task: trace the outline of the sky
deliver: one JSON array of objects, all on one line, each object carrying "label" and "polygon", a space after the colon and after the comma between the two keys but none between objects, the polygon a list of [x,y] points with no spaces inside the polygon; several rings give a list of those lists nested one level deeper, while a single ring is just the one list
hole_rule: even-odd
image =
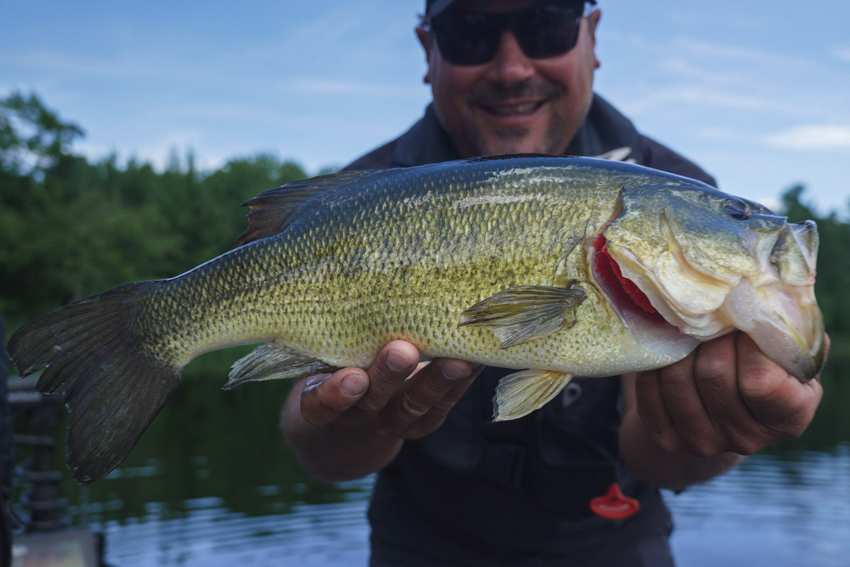
[{"label": "sky", "polygon": [[[15,91],[38,93],[47,106],[83,128],[87,135],[73,149],[96,160],[115,152],[121,160],[133,157],[164,167],[173,150],[184,156],[190,149],[202,169],[215,169],[231,159],[265,152],[297,161],[313,174],[325,166],[340,166],[400,134],[419,118],[431,95],[423,81],[425,61],[413,31],[425,0],[203,1],[90,1],[0,0],[0,11],[6,23],[0,36],[0,97]],[[780,193],[796,183],[806,184],[805,198],[823,212],[836,209],[846,219],[850,211],[850,1],[826,0],[812,4],[782,0],[715,1],[710,2],[599,0],[602,16],[597,35],[597,53],[603,64],[595,76],[595,90],[631,118],[640,131],[692,159],[716,177],[724,191],[775,206]]]}]

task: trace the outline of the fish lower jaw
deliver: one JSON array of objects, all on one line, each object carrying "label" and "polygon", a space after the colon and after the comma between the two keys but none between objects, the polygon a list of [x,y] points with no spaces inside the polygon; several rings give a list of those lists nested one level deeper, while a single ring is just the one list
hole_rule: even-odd
[{"label": "fish lower jaw", "polygon": [[825,344],[822,314],[814,299],[813,289],[779,285],[756,287],[744,280],[732,290],[722,308],[735,326],[749,335],[764,354],[801,382],[807,381],[817,375],[823,365]]}]

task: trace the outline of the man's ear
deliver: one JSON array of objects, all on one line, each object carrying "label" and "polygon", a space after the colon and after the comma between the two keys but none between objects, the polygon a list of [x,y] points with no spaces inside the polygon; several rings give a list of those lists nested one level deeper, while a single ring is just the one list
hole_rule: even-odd
[{"label": "man's ear", "polygon": [[596,9],[587,17],[588,25],[588,33],[590,38],[591,46],[594,51],[594,68],[599,68],[601,64],[595,52],[596,41],[595,36],[595,31],[601,18],[601,10]]},{"label": "man's ear", "polygon": [[433,47],[433,43],[432,38],[426,29],[420,25],[415,28],[416,35],[425,52],[426,62],[428,69],[423,79],[423,83],[430,84],[430,60],[431,50]]}]

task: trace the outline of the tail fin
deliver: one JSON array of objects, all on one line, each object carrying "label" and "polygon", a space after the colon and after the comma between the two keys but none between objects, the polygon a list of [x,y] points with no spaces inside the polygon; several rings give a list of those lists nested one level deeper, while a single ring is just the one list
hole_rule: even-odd
[{"label": "tail fin", "polygon": [[171,362],[155,357],[146,347],[143,334],[134,325],[140,296],[148,295],[159,282],[139,282],[120,286],[103,293],[80,300],[46,314],[28,323],[14,334],[9,343],[9,353],[23,377],[44,368],[36,388],[43,393],[62,393],[69,411],[68,464],[78,482],[89,483],[106,475],[126,457],[179,382],[182,369]]}]

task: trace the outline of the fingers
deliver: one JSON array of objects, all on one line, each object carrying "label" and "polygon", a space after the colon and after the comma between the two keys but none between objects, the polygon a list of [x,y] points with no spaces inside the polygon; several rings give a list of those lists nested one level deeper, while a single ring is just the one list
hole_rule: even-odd
[{"label": "fingers", "polygon": [[675,426],[668,410],[662,390],[661,369],[638,373],[635,384],[637,407],[638,414],[651,439],[658,445],[669,452],[676,452],[684,450],[685,445]]},{"label": "fingers", "polygon": [[[753,454],[771,441],[770,435],[763,423],[756,419],[743,399],[739,387],[739,380],[744,379],[751,375],[745,370],[742,374],[741,358],[747,351],[738,348],[743,336],[750,340],[748,336],[742,333],[735,333],[704,344],[697,357],[695,368],[695,378],[704,404],[715,426],[716,435],[714,442],[717,446],[713,452],[729,451],[744,455]],[[788,375],[777,366],[770,362],[779,372],[777,378],[783,379]]]},{"label": "fingers", "polygon": [[[661,370],[659,378],[661,393],[675,429],[684,445],[680,449],[702,456],[713,456],[719,452],[715,427],[702,400],[696,379],[701,352],[697,351],[679,362]],[[734,380],[734,368],[732,372]]]},{"label": "fingers", "polygon": [[443,422],[446,416],[484,367],[463,361],[450,359],[438,359],[411,378],[409,386],[405,388],[400,397],[400,402],[393,406],[390,419],[404,428],[401,434],[404,438],[411,439],[420,438],[436,430]]},{"label": "fingers", "polygon": [[727,452],[751,454],[773,442],[801,435],[811,421],[823,392],[817,379],[803,385],[765,356],[748,335],[740,333],[722,337],[705,343],[683,360],[665,368],[639,374],[636,383],[637,412],[652,440],[667,451],[676,452],[681,450],[707,459]]},{"label": "fingers", "polygon": [[811,380],[804,384],[788,374],[761,352],[750,337],[742,334],[738,341],[738,360],[739,388],[742,399],[756,420],[768,429],[768,434],[778,439],[796,438],[801,435],[811,421],[823,395],[822,387],[819,380]]},{"label": "fingers", "polygon": [[332,422],[345,426],[367,428],[376,436],[386,438],[418,438],[433,432],[443,421],[447,413],[461,397],[483,366],[456,359],[437,359],[417,370],[419,354],[415,346],[405,341],[398,340],[387,344],[378,355],[371,367],[366,370],[347,368],[330,375],[315,376],[308,379],[301,397],[301,413],[307,422],[317,426],[326,425]]},{"label": "fingers", "polygon": [[365,412],[376,412],[385,407],[388,401],[401,387],[404,382],[415,369],[419,361],[419,353],[415,346],[405,341],[397,340],[389,343],[381,350],[372,366],[367,371],[369,382],[369,389],[365,396],[358,402],[357,407]]},{"label": "fingers", "polygon": [[301,395],[300,409],[305,421],[316,426],[326,425],[354,406],[367,390],[370,381],[366,372],[358,368],[345,368],[331,375],[319,375],[308,378]]},{"label": "fingers", "polygon": [[767,444],[763,426],[754,419],[738,390],[738,376],[736,335],[727,335],[700,345],[696,351],[681,361],[657,371],[655,398],[643,399],[644,404],[655,404],[639,415],[661,413],[660,405],[667,409],[670,417],[669,424],[657,417],[645,424],[654,441],[667,451],[686,452],[705,458],[712,458],[726,452],[750,454]]}]

